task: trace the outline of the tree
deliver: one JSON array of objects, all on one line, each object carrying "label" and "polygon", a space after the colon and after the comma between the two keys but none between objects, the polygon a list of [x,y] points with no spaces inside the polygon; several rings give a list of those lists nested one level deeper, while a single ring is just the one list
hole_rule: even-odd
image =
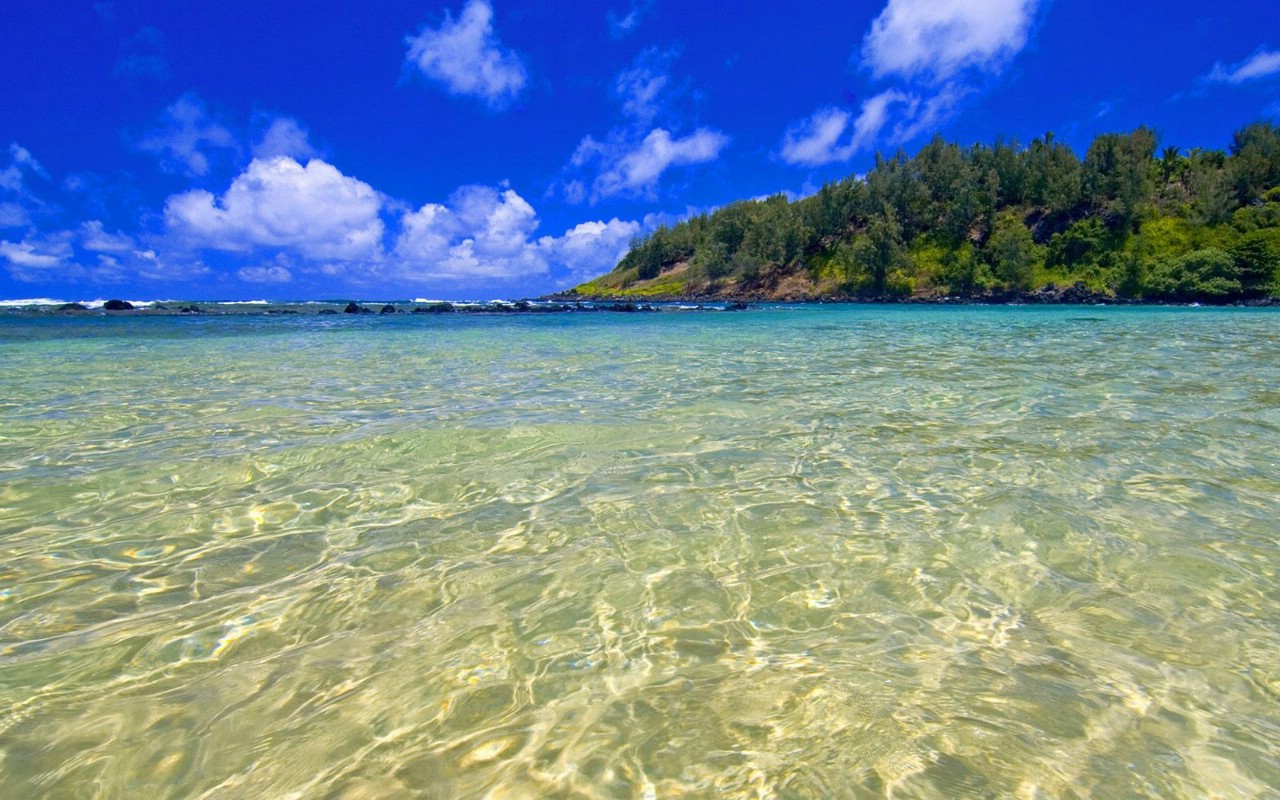
[{"label": "tree", "polygon": [[1160,179],[1164,183],[1168,183],[1180,178],[1185,165],[1185,161],[1179,148],[1172,146],[1167,146],[1162,150],[1159,162]]},{"label": "tree", "polygon": [[1159,261],[1149,276],[1145,295],[1153,298],[1186,301],[1202,299],[1222,301],[1238,295],[1242,292],[1239,270],[1231,256],[1218,248],[1205,248],[1177,257]]},{"label": "tree", "polygon": [[1072,268],[1096,259],[1102,253],[1107,249],[1107,231],[1098,217],[1089,217],[1074,223],[1064,231],[1053,235],[1048,243],[1045,263],[1048,268],[1063,267]]},{"label": "tree", "polygon": [[690,266],[695,275],[702,277],[708,284],[714,284],[730,272],[731,265],[726,247],[722,242],[712,239],[699,247],[697,252],[693,258]]},{"label": "tree", "polygon": [[1238,204],[1245,205],[1260,200],[1264,192],[1280,183],[1280,128],[1264,122],[1258,122],[1250,125],[1234,134],[1230,149],[1231,155],[1228,166],[1231,184]]},{"label": "tree", "polygon": [[1233,260],[1238,271],[1242,292],[1247,295],[1256,296],[1263,294],[1270,288],[1280,264],[1280,255],[1274,250],[1269,240],[1280,237],[1268,236],[1273,231],[1255,231],[1244,235],[1227,251]]},{"label": "tree", "polygon": [[1084,164],[1084,189],[1090,203],[1097,210],[1115,221],[1114,228],[1127,232],[1137,222],[1140,206],[1150,194],[1150,168],[1156,147],[1156,135],[1147,127],[1140,127],[1128,134],[1104,134],[1096,137],[1088,150]]},{"label": "tree", "polygon": [[1014,215],[1001,215],[996,224],[996,230],[987,242],[986,251],[994,272],[1010,289],[1024,290],[1029,288],[1035,261],[1036,249],[1031,233]]},{"label": "tree", "polygon": [[1228,220],[1236,206],[1229,179],[1225,171],[1226,155],[1220,151],[1210,151],[1194,149],[1188,157],[1185,179],[1192,199],[1187,217],[1195,224],[1206,226],[1218,225]]},{"label": "tree", "polygon": [[1050,217],[1065,219],[1074,215],[1082,199],[1082,177],[1080,160],[1070,148],[1055,141],[1052,133],[1047,133],[1044,138],[1034,140],[1026,155],[1027,200],[1046,209]]},{"label": "tree", "polygon": [[977,292],[991,288],[995,281],[987,264],[977,257],[973,245],[967,244],[948,252],[943,257],[940,277],[951,293],[963,296],[971,296]]},{"label": "tree", "polygon": [[907,263],[902,234],[902,228],[898,221],[897,214],[892,207],[886,205],[882,213],[872,217],[864,235],[855,240],[853,247],[853,261],[867,271],[871,279],[871,291],[879,296],[884,293],[889,272]]}]

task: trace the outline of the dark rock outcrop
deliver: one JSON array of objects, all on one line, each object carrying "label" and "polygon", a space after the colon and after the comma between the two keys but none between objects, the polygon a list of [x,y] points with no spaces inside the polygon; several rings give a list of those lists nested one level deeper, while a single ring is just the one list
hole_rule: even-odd
[{"label": "dark rock outcrop", "polygon": [[120,311],[133,310],[134,308],[133,304],[127,301],[116,299],[110,299],[105,302],[102,309],[109,311]]},{"label": "dark rock outcrop", "polygon": [[57,311],[85,311],[89,310],[87,306],[77,302],[71,302],[56,306],[54,310]]},{"label": "dark rock outcrop", "polygon": [[394,314],[399,312],[394,305],[390,304],[385,304],[387,305],[382,306],[378,314]]}]

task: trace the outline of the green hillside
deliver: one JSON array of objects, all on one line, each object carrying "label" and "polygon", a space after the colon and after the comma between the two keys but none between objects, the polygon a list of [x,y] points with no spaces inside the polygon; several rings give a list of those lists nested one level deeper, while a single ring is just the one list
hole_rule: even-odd
[{"label": "green hillside", "polygon": [[945,297],[1017,297],[1030,291],[1081,284],[1095,294],[1152,301],[1236,302],[1280,295],[1280,127],[1261,121],[1235,132],[1228,151],[1160,147],[1157,134],[1148,128],[1096,136],[1083,158],[1049,134],[1024,148],[1015,141],[965,147],[936,138],[913,156],[878,157],[871,172],[824,185],[817,194],[792,202],[780,195],[763,200],[738,202],[638,238],[613,271],[572,291],[585,296],[758,298],[765,299]]}]

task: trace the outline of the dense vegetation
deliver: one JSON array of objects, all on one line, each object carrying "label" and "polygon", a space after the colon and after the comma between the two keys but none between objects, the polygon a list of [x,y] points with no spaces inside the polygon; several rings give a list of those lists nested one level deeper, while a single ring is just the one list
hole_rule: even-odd
[{"label": "dense vegetation", "polygon": [[576,289],[583,295],[781,297],[1011,296],[1043,287],[1083,285],[1095,293],[1148,300],[1230,302],[1280,295],[1280,127],[1260,121],[1235,133],[1228,151],[1160,147],[1156,133],[1147,128],[1096,136],[1083,158],[1049,134],[1025,147],[1005,141],[965,148],[936,138],[914,155],[878,156],[871,172],[824,185],[816,194],[790,203],[784,196],[736,203],[640,237],[611,273]]}]

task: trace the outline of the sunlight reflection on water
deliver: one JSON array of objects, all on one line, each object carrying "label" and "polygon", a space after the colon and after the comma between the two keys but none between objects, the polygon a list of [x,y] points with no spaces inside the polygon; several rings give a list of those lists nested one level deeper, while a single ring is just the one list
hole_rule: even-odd
[{"label": "sunlight reflection on water", "polygon": [[909,309],[857,307],[722,314],[324,321],[261,317],[218,326],[177,317],[95,333],[0,319],[6,377],[0,424],[0,796],[664,797],[1003,796],[1264,797],[1280,782],[1272,751],[1280,736],[1280,551],[1280,335],[1271,312],[1133,309]]}]

